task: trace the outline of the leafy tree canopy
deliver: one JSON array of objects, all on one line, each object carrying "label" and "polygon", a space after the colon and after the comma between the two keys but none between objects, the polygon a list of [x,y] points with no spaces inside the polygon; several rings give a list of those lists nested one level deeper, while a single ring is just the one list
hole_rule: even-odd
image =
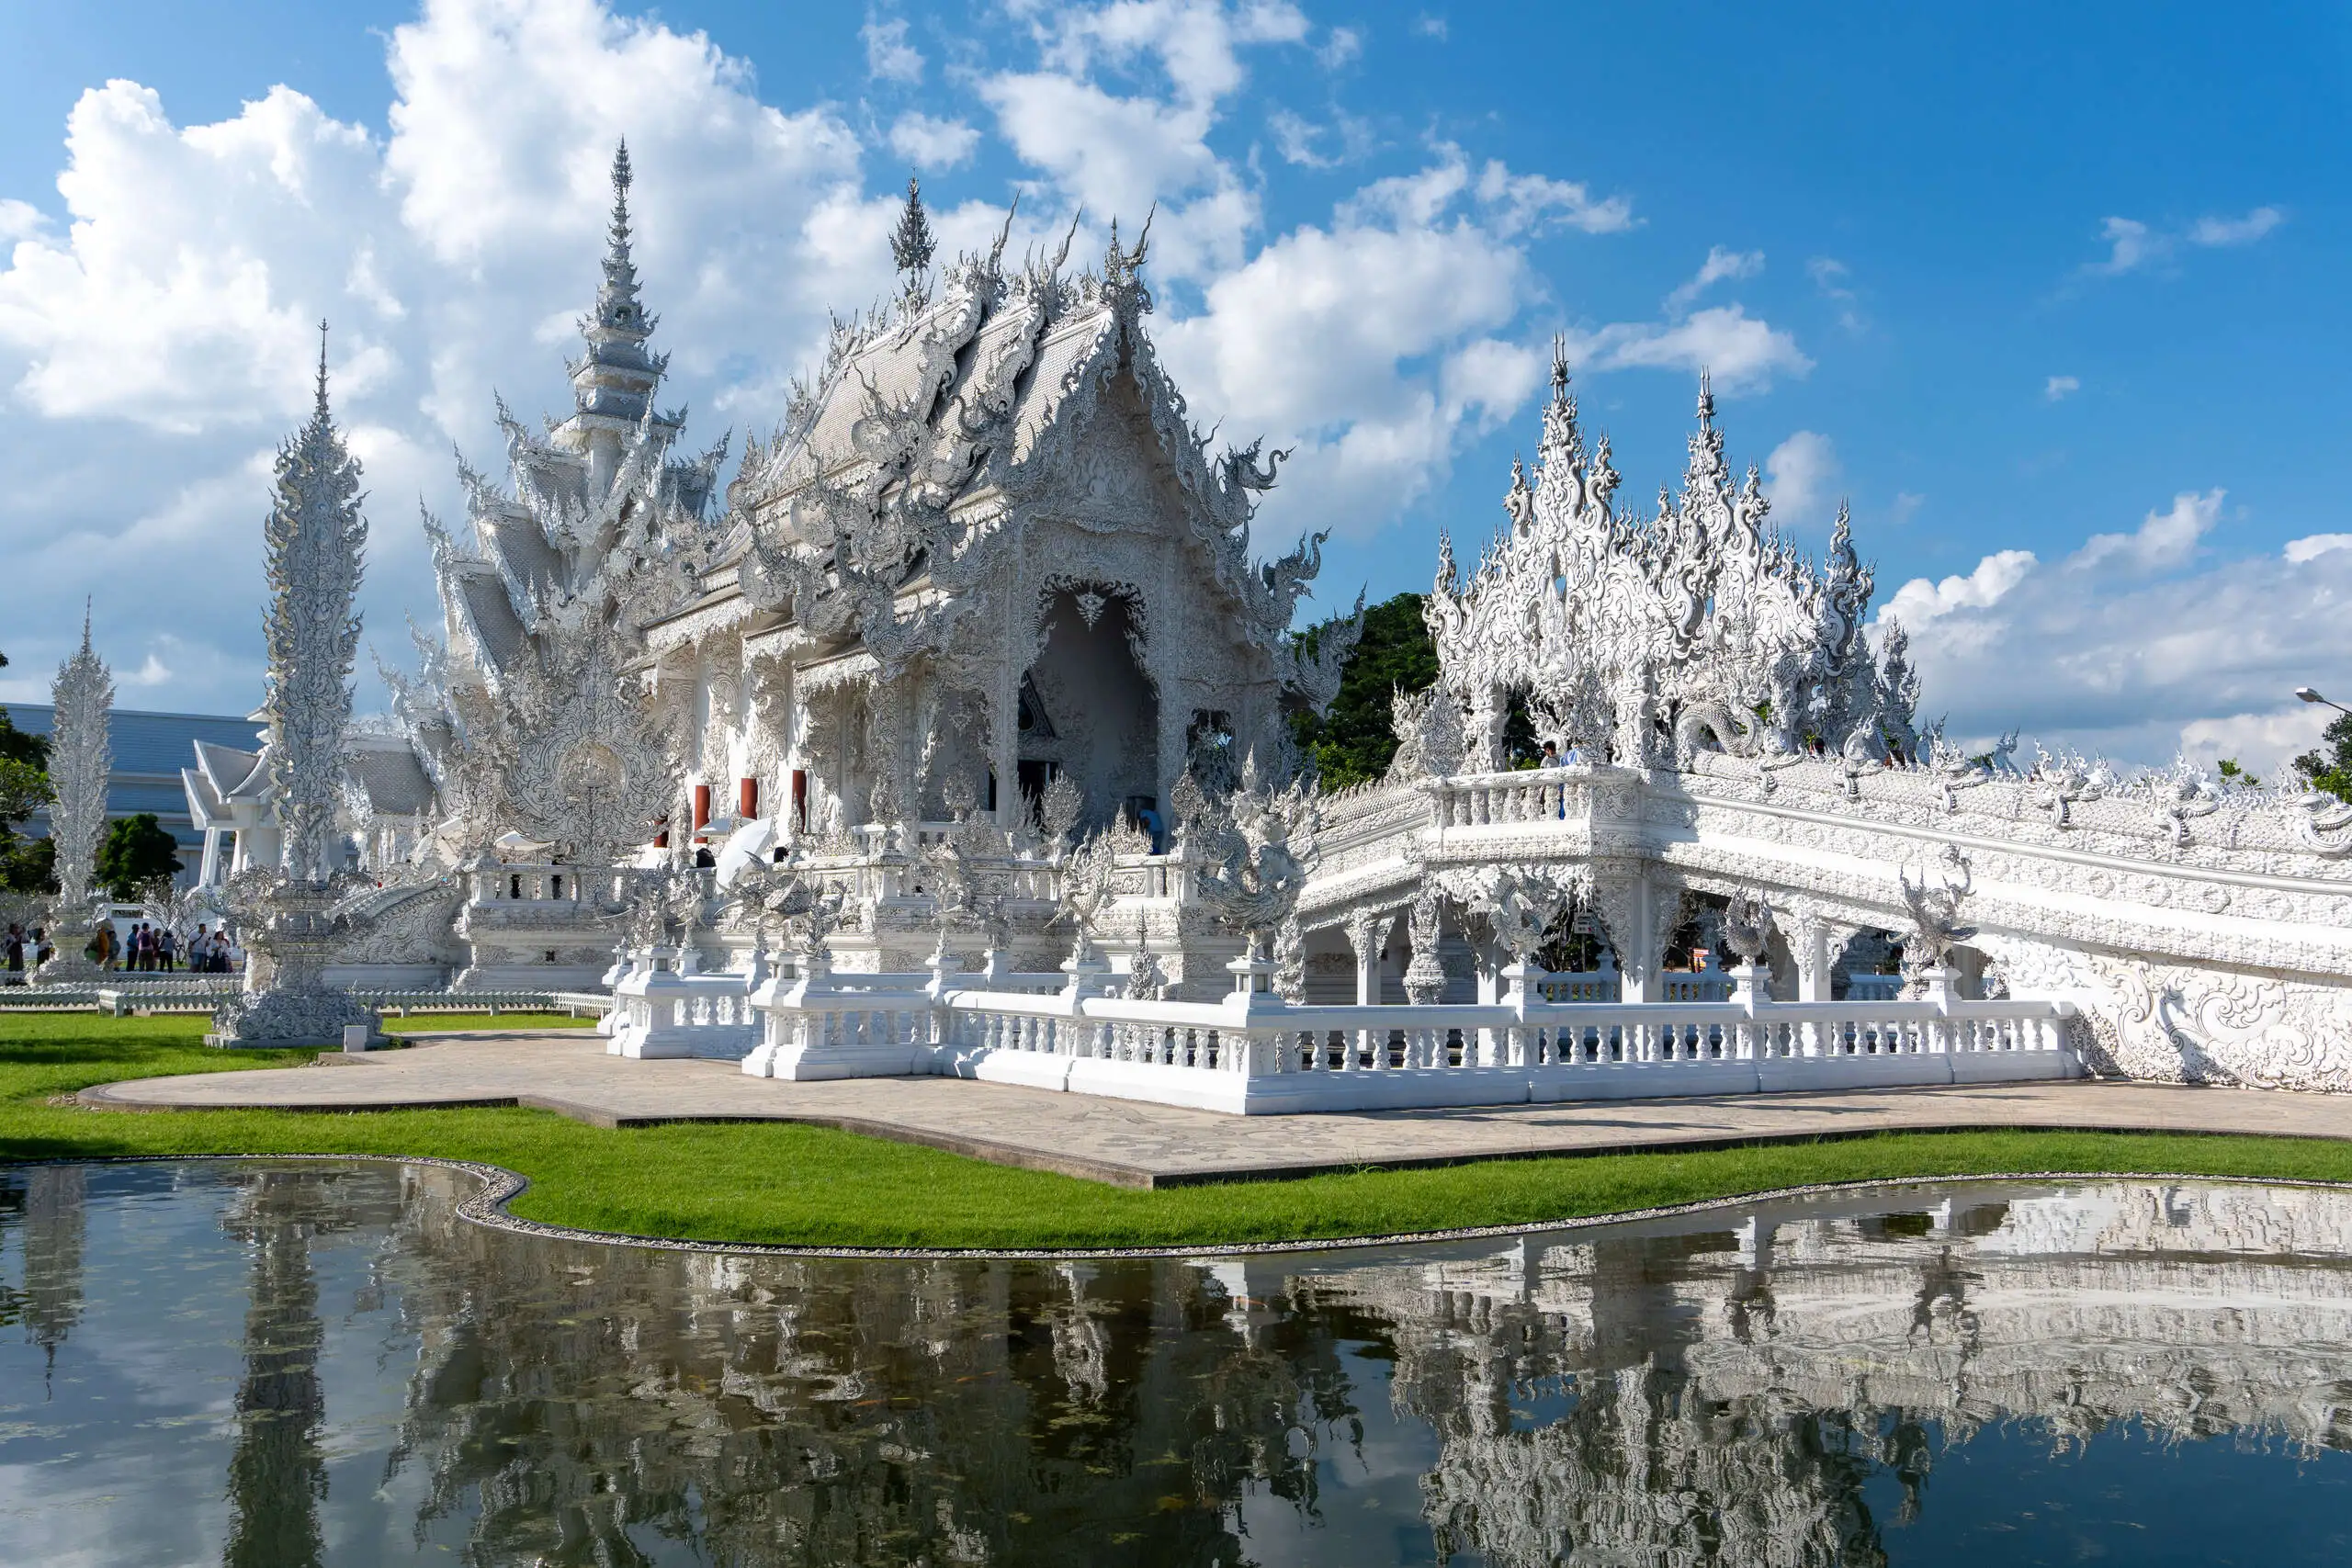
[{"label": "leafy tree canopy", "polygon": [[[45,770],[49,753],[48,738],[17,729],[5,706],[0,708],[0,761],[13,761],[38,773]],[[8,810],[6,795],[0,793],[0,822],[20,818],[23,813]],[[0,652],[0,670],[7,667],[9,661],[4,652]]]},{"label": "leafy tree canopy", "polygon": [[2332,794],[2348,803],[2352,803],[2352,713],[2338,716],[2323,733],[2323,747],[2296,757],[2292,766],[2307,779],[2312,788]]},{"label": "leafy tree canopy", "polygon": [[168,879],[184,868],[176,856],[176,841],[161,828],[154,813],[142,813],[113,821],[96,856],[96,880],[115,899],[135,898],[157,879]]},{"label": "leafy tree canopy", "polygon": [[[17,729],[5,707],[0,707],[0,891],[31,894],[56,892],[53,869],[55,847],[46,840],[25,840],[17,834],[14,828],[51,798],[51,784],[45,771],[49,753],[48,738]],[[0,654],[0,669],[9,664],[5,653]]]},{"label": "leafy tree canopy", "polygon": [[10,833],[0,834],[0,890],[23,895],[52,895],[62,891],[56,879],[54,841],[47,837],[28,839]]},{"label": "leafy tree canopy", "polygon": [[1293,716],[1294,734],[1302,750],[1314,758],[1325,788],[1338,789],[1382,777],[1395,754],[1396,743],[1390,721],[1390,704],[1394,692],[1416,693],[1435,684],[1439,672],[1437,655],[1423,618],[1424,596],[1409,592],[1367,608],[1363,637],[1343,666],[1339,694],[1324,716],[1303,713]]}]

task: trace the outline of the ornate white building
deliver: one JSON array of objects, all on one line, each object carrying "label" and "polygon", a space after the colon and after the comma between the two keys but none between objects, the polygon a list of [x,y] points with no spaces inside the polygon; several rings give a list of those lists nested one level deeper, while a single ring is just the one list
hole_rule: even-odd
[{"label": "ornate white building", "polygon": [[[1916,717],[1919,694],[1898,626],[1865,631],[1872,584],[1842,520],[1821,566],[1774,535],[1756,472],[1734,473],[1704,387],[1682,485],[1645,517],[1620,512],[1609,441],[1588,442],[1560,363],[1532,469],[1513,471],[1504,531],[1465,574],[1445,540],[1428,610],[1441,683],[1396,705],[1400,753],[1385,780],[1331,795],[1297,776],[1287,716],[1330,703],[1361,618],[1292,636],[1320,544],[1253,561],[1250,516],[1283,455],[1209,447],[1151,350],[1142,238],[1073,276],[1066,252],[1013,265],[998,245],[932,273],[919,222],[896,302],[835,334],[824,367],[718,497],[726,444],[683,460],[629,249],[623,151],[609,247],[567,416],[535,434],[506,414],[508,481],[465,470],[469,526],[456,538],[430,520],[446,624],[394,687],[394,726],[348,737],[344,829],[379,919],[340,956],[349,977],[449,976],[461,986],[620,984],[623,1049],[752,1052],[748,1070],[794,1075],[936,1070],[1251,1110],[2102,1071],[2165,1079],[2352,1089],[2352,811],[2325,797],[2225,788],[2186,769],[2129,780],[2074,758],[1966,757]],[[209,803],[266,823],[269,792],[220,757],[199,767]],[[1560,748],[1566,766],[1511,772],[1502,740],[1513,710]],[[1600,971],[1547,976],[1538,960],[1571,930],[1604,944]],[[1749,962],[1743,975],[1679,968],[1697,942]]]}]

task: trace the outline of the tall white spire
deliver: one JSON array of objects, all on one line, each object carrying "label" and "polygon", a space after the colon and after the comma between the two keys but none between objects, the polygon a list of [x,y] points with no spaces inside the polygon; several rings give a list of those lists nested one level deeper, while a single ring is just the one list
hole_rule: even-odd
[{"label": "tall white spire", "polygon": [[628,199],[634,174],[625,141],[618,145],[610,169],[613,197],[601,282],[591,311],[580,321],[587,352],[570,367],[577,412],[563,428],[572,434],[578,446],[591,446],[594,432],[626,434],[645,416],[665,363],[644,347],[659,321],[643,308],[633,256]]},{"label": "tall white spire", "polygon": [[321,880],[331,871],[328,851],[341,784],[343,739],[353,702],[349,682],[361,624],[353,605],[362,573],[367,526],[360,509],[360,470],[334,423],[327,397],[324,324],[315,405],[311,421],[278,451],[275,503],[265,525],[266,577],[273,595],[265,620],[269,671],[264,710],[270,732],[269,761],[284,825],[285,868],[297,880]]},{"label": "tall white spire", "polygon": [[60,920],[77,924],[87,917],[99,840],[105,829],[107,786],[111,770],[109,727],[114,691],[107,665],[94,651],[87,602],[80,649],[60,665],[52,688],[54,716],[48,770],[54,795],[51,809],[51,834],[56,846],[55,872],[61,890],[55,904]]}]

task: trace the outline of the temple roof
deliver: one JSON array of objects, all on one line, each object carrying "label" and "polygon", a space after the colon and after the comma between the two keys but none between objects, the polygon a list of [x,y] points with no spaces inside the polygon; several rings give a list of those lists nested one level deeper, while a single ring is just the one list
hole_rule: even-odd
[{"label": "temple roof", "polygon": [[360,790],[371,810],[386,816],[419,816],[430,810],[435,794],[433,784],[415,754],[402,742],[396,749],[380,746],[359,746],[348,750],[345,760],[345,775]]},{"label": "temple roof", "polygon": [[[625,140],[618,146],[612,165],[613,207],[608,228],[608,250],[602,265],[602,280],[594,305],[579,324],[587,346],[584,355],[566,367],[574,389],[575,413],[552,432],[558,446],[575,450],[585,446],[587,430],[597,427],[619,431],[632,430],[649,414],[652,394],[666,368],[666,357],[650,355],[645,346],[659,321],[643,308],[632,254],[628,197],[633,175]],[[675,430],[675,422],[656,415],[653,422]]]},{"label": "temple roof", "polygon": [[[729,502],[759,507],[797,492],[815,479],[857,463],[876,432],[876,412],[921,409],[925,436],[910,465],[920,470],[947,457],[970,436],[957,423],[984,401],[1010,411],[1006,429],[995,434],[1014,464],[1025,463],[1061,408],[1083,383],[1083,371],[1115,344],[1121,319],[1114,304],[1104,298],[1054,320],[1034,300],[1005,300],[990,308],[952,292],[946,299],[876,335],[842,357],[818,394],[813,416],[766,451],[749,454]],[[989,473],[985,468],[972,472],[964,489],[978,489]]]}]

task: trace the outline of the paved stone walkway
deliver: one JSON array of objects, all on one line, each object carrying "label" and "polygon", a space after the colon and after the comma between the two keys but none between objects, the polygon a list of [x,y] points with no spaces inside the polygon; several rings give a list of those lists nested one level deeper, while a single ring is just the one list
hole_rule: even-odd
[{"label": "paved stone walkway", "polygon": [[1693,1147],[1882,1131],[2023,1127],[2259,1134],[2352,1139],[2352,1097],[2075,1082],[1251,1118],[938,1077],[793,1083],[744,1077],[732,1061],[634,1061],[605,1055],[602,1039],[560,1031],[429,1041],[406,1050],[323,1059],[321,1066],[132,1080],[82,1091],[84,1103],[115,1111],[251,1107],[319,1111],[512,1105],[545,1108],[606,1128],[681,1121],[788,1120],[826,1125],[1136,1188],[1537,1155]]},{"label": "paved stone walkway", "polygon": [[274,1067],[130,1081],[83,1089],[83,1103],[110,1110],[200,1110],[204,1107],[274,1107],[277,1110],[379,1110],[460,1105],[532,1105],[600,1126],[645,1126],[661,1122],[811,1122],[1019,1166],[1136,1187],[1537,1155],[1578,1155],[1898,1131],[2020,1126],[2352,1138],[2352,1097],[2132,1084],[2020,1084],[1542,1105],[1288,1117],[1242,1117],[956,1079],[849,1079],[832,1084],[789,1084],[747,1077],[732,1063],[638,1063],[605,1054],[605,1041],[568,1030],[438,1039],[368,1055],[328,1055],[318,1067]]}]

